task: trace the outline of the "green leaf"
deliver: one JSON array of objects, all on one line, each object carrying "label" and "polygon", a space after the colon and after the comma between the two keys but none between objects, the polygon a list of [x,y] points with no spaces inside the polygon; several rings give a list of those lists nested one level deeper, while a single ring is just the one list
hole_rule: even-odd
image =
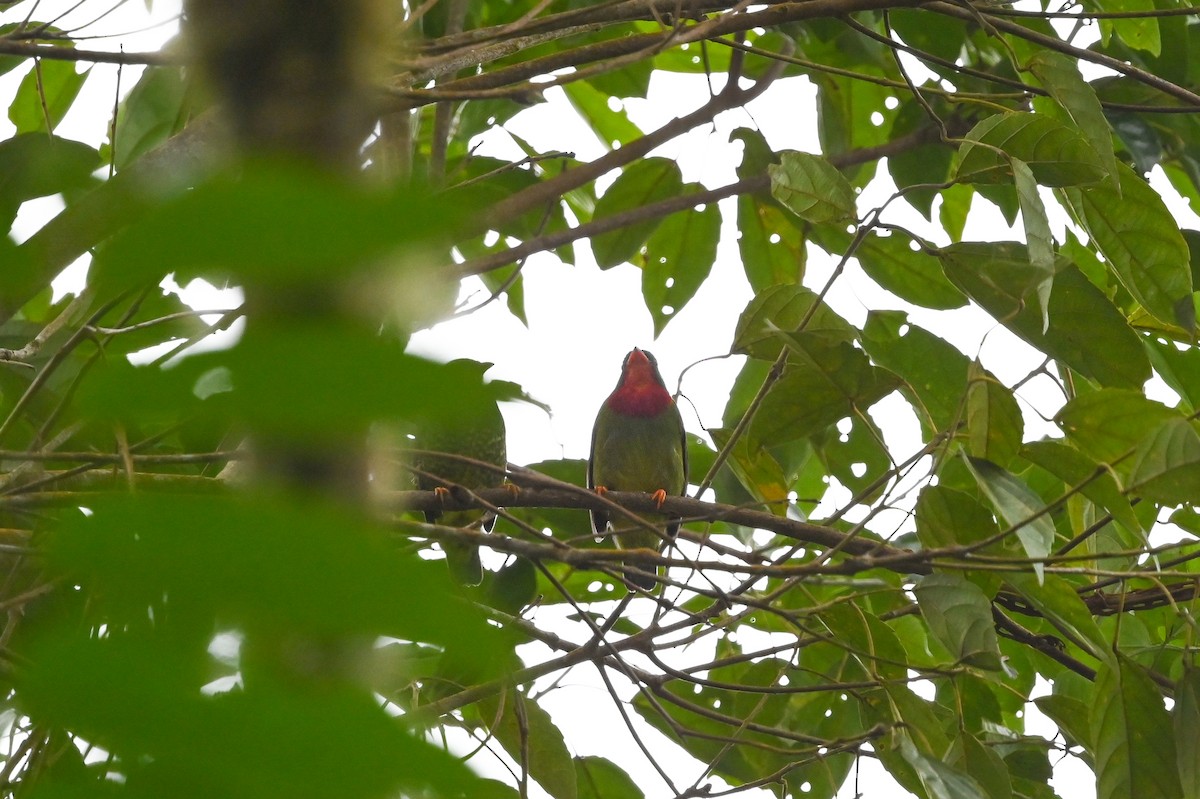
[{"label": "green leaf", "polygon": [[183,127],[188,118],[191,104],[186,80],[180,67],[146,67],[138,82],[122,103],[117,114],[114,139],[110,144],[113,149],[112,159],[117,171],[126,168],[140,156],[164,141]]},{"label": "green leaf", "polygon": [[968,132],[959,151],[958,179],[976,184],[1007,183],[1013,176],[1012,158],[1027,164],[1037,182],[1043,186],[1058,187],[1094,183],[1105,178],[1105,169],[1094,149],[1079,132],[1046,115],[1018,112],[1008,112],[987,117]]},{"label": "green leaf", "polygon": [[872,366],[864,353],[845,342],[831,342],[807,331],[790,336],[789,344],[793,355],[784,374],[772,387],[751,423],[748,435],[753,446],[771,446],[804,438],[857,411],[862,412],[899,386],[899,381],[894,375]]},{"label": "green leaf", "polygon": [[1026,460],[1044,469],[1059,478],[1069,487],[1081,486],[1083,495],[1113,516],[1113,518],[1128,530],[1137,533],[1142,532],[1142,527],[1129,500],[1123,493],[1112,472],[1099,466],[1096,461],[1061,441],[1051,440],[1042,440],[1025,444],[1021,450],[1021,456]]},{"label": "green leaf", "polygon": [[1011,391],[994,376],[984,370],[977,362],[973,362],[970,369],[966,411],[968,450],[973,457],[985,459],[1005,468],[1021,449],[1024,427],[1023,416]]},{"label": "green leaf", "polygon": [[[989,461],[968,456],[965,461],[981,489],[993,504],[998,514],[1009,526],[1016,527],[1016,533],[1027,556],[1035,560],[1047,557],[1053,544],[1055,533],[1053,522],[1044,511],[1045,504],[1029,487],[1015,476]],[[1036,562],[1032,567],[1040,582],[1043,576],[1044,564]]]},{"label": "green leaf", "polygon": [[219,283],[228,278],[276,283],[302,282],[349,269],[378,269],[385,264],[393,268],[395,280],[404,280],[411,308],[420,309],[437,283],[412,271],[432,268],[413,256],[420,244],[427,246],[440,234],[444,234],[461,212],[449,203],[412,187],[379,191],[294,166],[260,165],[246,167],[239,175],[218,175],[180,197],[163,203],[118,235],[97,254],[90,278],[96,286],[111,290],[159,280],[173,270],[181,284],[197,276]]},{"label": "green leaf", "polygon": [[1103,699],[1091,707],[1090,725],[1094,736],[1092,746],[1096,762],[1097,784],[1097,799],[1182,799],[1182,794],[1171,722],[1158,689],[1142,667],[1119,655],[1114,662],[1102,665],[1096,677],[1096,694]]},{"label": "green leaf", "polygon": [[1125,455],[1156,429],[1180,416],[1175,412],[1135,390],[1106,388],[1078,396],[1067,403],[1055,417],[1056,423],[1080,449],[1102,463],[1110,463]]},{"label": "green leaf", "polygon": [[1042,581],[1036,580],[1033,575],[1025,572],[1012,572],[1007,575],[1008,581],[1038,612],[1075,637],[1091,656],[1103,661],[1108,658],[1111,644],[1098,627],[1090,611],[1070,582],[1054,574],[1045,575]]},{"label": "green leaf", "polygon": [[578,799],[609,799],[614,796],[623,799],[643,799],[644,794],[623,769],[608,759],[596,756],[575,757],[575,770],[578,780]]},{"label": "green leaf", "polygon": [[1194,327],[1196,314],[1191,300],[1192,284],[1189,250],[1176,222],[1161,197],[1145,180],[1126,165],[1120,163],[1118,170],[1120,181],[1119,191],[1108,183],[1083,189],[1068,189],[1061,192],[1075,218],[1088,233],[1122,284],[1145,310],[1164,323],[1180,325],[1189,330]]},{"label": "green leaf", "polygon": [[824,158],[806,153],[790,151],[781,153],[779,164],[768,165],[768,173],[771,179],[772,196],[803,220],[818,224],[854,219],[856,212],[855,197],[853,189],[843,175]]},{"label": "green leaf", "polygon": [[1129,326],[1121,312],[1074,266],[1060,258],[1048,307],[1049,328],[1043,329],[1043,316],[1033,309],[1028,295],[1045,276],[1032,268],[1023,246],[1009,242],[997,243],[964,242],[949,246],[940,252],[947,277],[996,319],[1031,345],[1103,385],[1139,388],[1151,375],[1149,363],[1138,337]]},{"label": "green leaf", "polygon": [[21,203],[27,200],[81,188],[92,183],[92,173],[100,166],[100,157],[97,151],[82,143],[42,133],[27,133],[0,141],[0,218],[10,222],[14,218]]},{"label": "green leaf", "polygon": [[1115,185],[1118,181],[1111,129],[1094,89],[1081,75],[1076,61],[1061,54],[1048,50],[1039,50],[1029,61],[1026,66],[1037,78],[1053,99],[1063,109],[1098,155],[1102,166]]},{"label": "green leaf", "polygon": [[1079,746],[1089,747],[1093,738],[1089,722],[1089,705],[1073,697],[1052,694],[1036,698],[1033,703],[1048,717],[1057,724],[1066,737],[1069,744]]},{"label": "green leaf", "polygon": [[[1000,531],[992,514],[975,496],[941,485],[926,485],[922,489],[914,510],[918,538],[924,548],[968,546],[995,537]],[[967,578],[980,587],[988,597],[994,596],[1000,584],[999,578],[993,573],[986,571],[964,572]],[[1003,554],[1003,543],[999,542],[982,549],[984,553]]]},{"label": "green leaf", "polygon": [[[716,202],[668,216],[649,237],[642,260],[642,283],[643,297],[654,323],[655,338],[659,335],[668,323],[689,301],[707,278],[715,261],[721,225],[720,213]],[[692,187],[684,187],[686,192]]]},{"label": "green leaf", "polygon": [[807,258],[807,249],[803,232],[793,224],[790,216],[775,205],[761,200],[753,194],[742,194],[737,200],[738,245],[744,271],[752,289],[757,293],[779,284],[798,284],[803,277]]},{"label": "green leaf", "polygon": [[989,796],[973,777],[952,768],[939,759],[925,755],[917,749],[907,734],[899,735],[901,755],[916,772],[926,792],[931,799],[989,799]]},{"label": "green leaf", "polygon": [[877,232],[864,238],[854,253],[865,273],[881,286],[907,301],[924,307],[938,309],[952,309],[967,305],[967,299],[946,277],[938,259],[916,246],[912,238],[894,230],[890,235],[884,236]]},{"label": "green leaf", "polygon": [[903,379],[902,390],[915,409],[927,436],[949,428],[956,423],[962,410],[962,400],[967,387],[969,361],[961,352],[943,339],[907,321],[907,315],[898,311],[871,311],[863,331],[862,345],[874,361]]},{"label": "green leaf", "polygon": [[1200,796],[1200,669],[1189,668],[1179,680],[1174,694],[1175,704],[1172,710],[1174,737],[1178,752],[1178,770],[1184,797]]},{"label": "green leaf", "polygon": [[923,577],[914,590],[919,606],[932,634],[959,662],[987,670],[1000,670],[1001,658],[989,599],[977,585],[960,576],[952,574],[933,574]]},{"label": "green leaf", "polygon": [[1012,781],[1008,766],[996,751],[996,747],[983,745],[975,736],[962,732],[955,740],[953,751],[959,757],[952,758],[950,762],[961,772],[971,775],[983,788],[988,799],[1012,799],[1013,793]]},{"label": "green leaf", "polygon": [[625,145],[642,135],[640,129],[631,122],[623,109],[615,110],[609,105],[609,96],[599,91],[583,80],[565,84],[562,88],[572,106],[580,115],[605,148],[610,150],[617,146]]},{"label": "green leaf", "polygon": [[784,284],[771,287],[755,295],[740,316],[735,330],[732,351],[742,353],[764,360],[774,360],[785,345],[783,334],[797,331],[807,317],[804,330],[832,342],[840,341],[851,342],[855,339],[854,328],[822,302],[813,311],[813,305],[819,302],[814,292],[800,285]]},{"label": "green leaf", "polygon": [[[675,162],[664,158],[647,158],[635,162],[626,168],[596,203],[593,220],[632,210],[679,195],[684,190],[681,174]],[[640,250],[650,235],[662,222],[658,217],[639,221],[616,230],[594,236],[591,240],[592,249],[599,267],[606,269],[630,261]]]},{"label": "green leaf", "polygon": [[35,68],[25,75],[9,108],[9,118],[15,126],[18,134],[37,132],[52,132],[69,110],[90,72],[90,67],[81,73],[76,71],[76,62],[69,60],[35,59]]},{"label": "green leaf", "polygon": [[1014,182],[1020,203],[1027,247],[1031,265],[1036,272],[1040,272],[1044,277],[1036,283],[1035,291],[1042,317],[1042,332],[1045,333],[1049,326],[1049,301],[1051,294],[1055,269],[1054,245],[1044,205],[1038,191],[1038,187],[1028,166],[1018,159],[1012,157],[1011,162],[1014,175]]},{"label": "green leaf", "polygon": [[1200,437],[1190,422],[1180,418],[1173,418],[1164,423],[1144,438],[1138,445],[1130,477],[1130,490],[1156,502],[1168,505],[1193,503],[1200,494]]},{"label": "green leaf", "polygon": [[[518,765],[526,764],[530,775],[555,799],[578,799],[579,788],[575,765],[561,732],[544,709],[519,691],[509,689],[499,697],[480,702],[480,714],[491,732]],[[499,722],[494,722],[499,713]]]},{"label": "green leaf", "polygon": [[1129,16],[1114,18],[1105,18],[1100,20],[1101,29],[1105,42],[1114,33],[1126,44],[1135,49],[1145,51],[1156,57],[1161,53],[1161,43],[1159,21],[1155,15],[1156,7],[1153,0],[1105,0],[1096,4],[1101,10],[1120,13],[1131,12]]}]

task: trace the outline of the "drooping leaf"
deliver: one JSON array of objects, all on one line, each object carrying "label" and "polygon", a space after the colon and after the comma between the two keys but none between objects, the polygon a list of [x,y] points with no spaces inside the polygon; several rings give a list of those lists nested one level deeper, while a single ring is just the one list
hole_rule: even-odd
[{"label": "drooping leaf", "polygon": [[71,60],[37,59],[34,67],[23,79],[9,108],[9,118],[19,133],[52,132],[70,109],[90,73],[90,68],[78,73],[76,62]]},{"label": "drooping leaf", "polygon": [[667,217],[650,236],[645,246],[645,256],[641,259],[643,297],[654,323],[655,336],[659,335],[668,322],[684,307],[707,278],[714,264],[721,225],[720,213],[715,202],[699,207],[691,208]]},{"label": "drooping leaf", "polygon": [[972,456],[984,459],[1005,468],[1021,448],[1024,424],[1020,409],[1011,391],[994,376],[982,369],[978,362],[972,362],[967,393],[966,417],[969,451]]},{"label": "drooping leaf", "polygon": [[969,132],[960,148],[958,174],[960,179],[976,183],[1002,183],[1012,179],[1013,171],[1011,162],[1005,155],[1027,164],[1038,184],[1054,187],[1096,183],[1105,177],[1105,170],[1096,152],[1081,133],[1045,115],[1016,112],[1008,112],[987,117]]},{"label": "drooping leaf", "polygon": [[[989,461],[969,456],[966,461],[980,488],[994,505],[998,514],[1009,526],[1014,527],[1016,534],[1029,558],[1040,559],[1048,556],[1054,540],[1055,531],[1053,523],[1044,512],[1045,506],[1041,499],[1026,485],[1015,476]],[[1043,575],[1043,564],[1035,562],[1032,567],[1040,580]]]},{"label": "drooping leaf", "polygon": [[947,279],[937,258],[915,247],[912,239],[898,232],[893,232],[887,236],[872,234],[862,241],[855,253],[864,271],[881,286],[905,300],[928,308],[949,309],[961,307],[967,303],[966,297]]},{"label": "drooping leaf", "polygon": [[1077,63],[1064,55],[1048,50],[1039,50],[1029,61],[1026,66],[1037,78],[1052,97],[1070,118],[1098,155],[1102,166],[1114,183],[1118,180],[1111,131],[1096,93],[1092,86],[1080,75]]},{"label": "drooping leaf", "polygon": [[578,780],[578,799],[607,799],[607,797],[627,797],[631,799],[643,799],[644,794],[632,780],[624,770],[608,759],[596,756],[575,757],[575,769]]}]

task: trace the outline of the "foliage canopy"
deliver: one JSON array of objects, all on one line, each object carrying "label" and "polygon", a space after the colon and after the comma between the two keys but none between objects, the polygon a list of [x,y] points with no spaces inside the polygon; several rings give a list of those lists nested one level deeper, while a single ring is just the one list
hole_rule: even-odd
[{"label": "foliage canopy", "polygon": [[[837,0],[784,3],[534,0],[273,3],[192,0],[178,46],[147,53],[90,50],[89,29],[28,0],[8,5],[0,32],[0,72],[22,75],[8,106],[13,133],[0,144],[0,213],[11,226],[25,202],[58,195],[63,210],[22,241],[0,237],[0,545],[6,793],[25,796],[524,796],[532,780],[553,798],[734,795],[760,788],[777,796],[832,797],[862,758],[875,758],[902,788],[924,799],[1048,799],[1062,757],[1093,770],[1099,799],[1200,797],[1200,670],[1196,663],[1200,536],[1200,350],[1195,346],[1198,232],[1181,228],[1163,194],[1200,201],[1200,24],[1195,9],[1173,1],[1018,4]],[[449,425],[483,403],[525,398],[520,388],[406,353],[407,337],[450,314],[460,281],[477,278],[522,321],[526,259],[552,252],[567,270],[588,250],[602,270],[631,263],[642,271],[642,300],[660,334],[711,277],[720,238],[732,230],[752,296],[727,350],[746,359],[721,420],[690,440],[694,495],[665,505],[688,520],[676,548],[620,555],[587,534],[581,460],[514,466],[509,488],[448,496],[413,490],[395,446],[419,419]],[[736,181],[719,187],[690,182],[661,147],[756,99],[795,105],[800,75],[815,89],[820,154],[774,150],[759,130],[741,126],[726,145],[743,153]],[[609,757],[576,755],[575,729],[547,711],[558,679],[587,670],[608,690],[658,778],[638,785]],[[574,112],[606,147],[594,160],[538,149],[514,135],[521,159],[476,153],[480,135],[551,99]],[[910,318],[971,306],[1045,357],[1017,380]],[[55,135],[94,74],[145,67],[116,107],[106,142]],[[640,130],[621,105],[669,71],[708,79],[708,100],[655,130]],[[478,588],[456,587],[429,553],[437,542],[481,546],[508,557]],[[203,318],[158,285],[169,275],[244,287],[246,305]],[[511,780],[482,779],[438,743],[437,729],[506,753]],[[419,522],[435,502],[508,507],[493,534]],[[829,289],[853,273],[895,300],[851,322],[828,304]],[[921,446],[901,451],[871,410],[897,397],[920,425]],[[620,559],[649,570],[670,565],[654,595],[625,593]],[[50,280],[88,255],[87,287],[54,303]],[[991,208],[1017,229],[1015,240],[963,236]],[[231,348],[191,354],[197,342],[245,318],[245,332]],[[1059,727],[1052,741],[1026,727],[1033,706]],[[653,510],[648,496],[610,494],[633,514]],[[835,262],[827,280],[805,273],[815,257]],[[86,13],[102,18],[113,0],[84,0]],[[896,190],[877,204],[866,189],[891,181]],[[1051,435],[1028,430],[1035,417],[1053,420]],[[939,233],[906,222],[917,212]]]}]

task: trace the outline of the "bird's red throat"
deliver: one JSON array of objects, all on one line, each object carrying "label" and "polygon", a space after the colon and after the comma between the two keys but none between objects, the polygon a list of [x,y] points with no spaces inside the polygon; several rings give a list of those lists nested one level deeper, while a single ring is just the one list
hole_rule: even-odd
[{"label": "bird's red throat", "polygon": [[624,415],[645,417],[656,416],[667,408],[673,401],[669,391],[655,379],[652,367],[647,363],[631,363],[627,372],[620,384],[607,400],[608,406],[614,411]]}]

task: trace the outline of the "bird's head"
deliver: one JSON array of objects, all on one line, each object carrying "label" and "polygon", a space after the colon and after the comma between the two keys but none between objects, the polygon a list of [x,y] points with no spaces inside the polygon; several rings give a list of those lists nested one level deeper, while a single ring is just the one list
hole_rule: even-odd
[{"label": "bird's head", "polygon": [[635,348],[624,359],[621,376],[616,388],[607,400],[608,406],[618,413],[636,416],[655,416],[669,406],[673,400],[659,372],[656,359],[651,353]]}]

